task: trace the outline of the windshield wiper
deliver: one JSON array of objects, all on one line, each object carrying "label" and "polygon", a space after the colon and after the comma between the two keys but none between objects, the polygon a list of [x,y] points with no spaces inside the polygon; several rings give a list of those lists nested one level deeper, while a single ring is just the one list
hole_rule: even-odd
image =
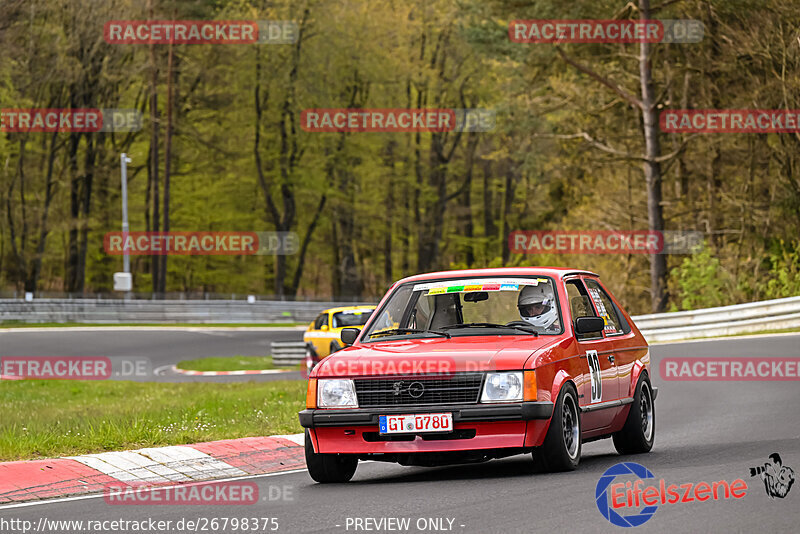
[{"label": "windshield wiper", "polygon": [[538,332],[531,327],[519,325],[508,325],[484,322],[473,322],[475,323],[470,323],[447,325],[439,328],[443,330],[465,328],[492,328],[511,329],[521,331],[538,336]]},{"label": "windshield wiper", "polygon": [[386,335],[394,335],[412,333],[429,333],[443,336],[449,339],[451,336],[449,333],[435,330],[426,330],[407,328],[395,328],[393,329],[383,330],[370,334],[369,337],[381,336]]}]

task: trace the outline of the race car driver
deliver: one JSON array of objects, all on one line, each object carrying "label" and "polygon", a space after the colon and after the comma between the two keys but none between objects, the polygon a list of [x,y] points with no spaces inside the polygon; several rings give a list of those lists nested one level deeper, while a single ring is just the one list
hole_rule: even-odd
[{"label": "race car driver", "polygon": [[528,285],[521,290],[518,297],[518,309],[522,320],[527,323],[535,327],[541,332],[556,332],[560,330],[560,326],[554,296],[551,289],[547,286],[541,284],[536,286]]}]

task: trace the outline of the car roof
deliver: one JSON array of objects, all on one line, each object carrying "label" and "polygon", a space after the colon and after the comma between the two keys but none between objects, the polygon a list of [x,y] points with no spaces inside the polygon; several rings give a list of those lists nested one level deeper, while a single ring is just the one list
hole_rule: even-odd
[{"label": "car roof", "polygon": [[414,282],[441,278],[464,277],[507,276],[531,275],[548,276],[558,279],[562,279],[567,276],[574,275],[586,275],[599,277],[599,275],[590,271],[572,268],[556,267],[516,267],[512,268],[495,268],[442,271],[415,275],[402,279],[397,283]]},{"label": "car roof", "polygon": [[334,313],[343,311],[360,310],[373,310],[377,307],[374,305],[358,305],[356,306],[346,306],[330,308],[322,311],[319,313]]}]

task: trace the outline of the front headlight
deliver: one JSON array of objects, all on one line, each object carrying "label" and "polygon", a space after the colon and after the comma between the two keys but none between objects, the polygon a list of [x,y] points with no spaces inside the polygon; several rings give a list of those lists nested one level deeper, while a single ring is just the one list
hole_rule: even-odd
[{"label": "front headlight", "polygon": [[318,379],[318,401],[317,406],[321,408],[358,408],[353,380],[349,379]]},{"label": "front headlight", "polygon": [[512,372],[499,372],[487,374],[481,398],[481,402],[510,402],[523,400],[523,373],[520,371]]}]

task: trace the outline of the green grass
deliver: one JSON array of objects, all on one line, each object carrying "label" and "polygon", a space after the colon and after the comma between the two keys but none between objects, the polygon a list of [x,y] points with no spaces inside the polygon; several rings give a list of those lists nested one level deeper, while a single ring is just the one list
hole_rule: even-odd
[{"label": "green grass", "polygon": [[306,385],[305,381],[285,381],[234,383],[149,383],[118,381],[73,381],[22,380],[18,381],[0,381],[0,461],[6,461],[192,443],[215,440],[302,432],[296,413],[304,408]]},{"label": "green grass", "polygon": [[263,370],[276,368],[272,360],[272,356],[234,356],[230,357],[211,357],[180,361],[177,365],[178,369],[200,371],[224,371],[247,370]]},{"label": "green grass", "polygon": [[0,321],[0,329],[5,328],[30,328],[53,327],[106,327],[111,328],[123,326],[172,327],[284,327],[307,326],[308,322],[261,323],[116,323],[112,324],[106,323],[29,323],[17,320]]}]

